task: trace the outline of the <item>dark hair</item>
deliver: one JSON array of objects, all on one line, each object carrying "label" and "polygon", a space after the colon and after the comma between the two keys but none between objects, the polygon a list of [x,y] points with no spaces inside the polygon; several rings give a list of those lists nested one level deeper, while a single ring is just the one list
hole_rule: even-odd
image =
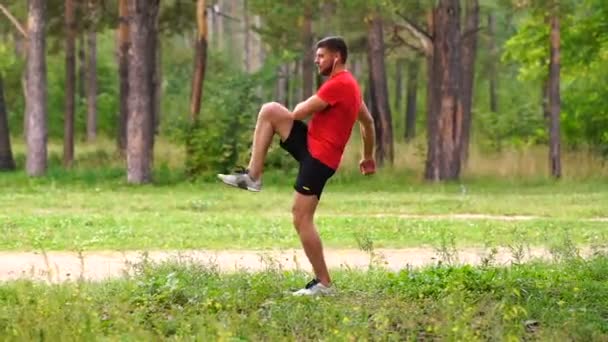
[{"label": "dark hair", "polygon": [[322,39],[316,43],[316,48],[325,48],[332,52],[339,52],[342,58],[342,63],[346,63],[348,55],[348,51],[347,46],[343,38],[338,36],[331,36]]}]

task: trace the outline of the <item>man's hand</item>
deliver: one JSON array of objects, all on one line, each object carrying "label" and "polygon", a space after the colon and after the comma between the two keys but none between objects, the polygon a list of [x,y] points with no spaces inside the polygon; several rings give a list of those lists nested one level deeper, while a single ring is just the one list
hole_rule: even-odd
[{"label": "man's hand", "polygon": [[359,162],[360,172],[364,175],[371,175],[375,173],[376,171],[376,167],[374,159],[364,159]]}]

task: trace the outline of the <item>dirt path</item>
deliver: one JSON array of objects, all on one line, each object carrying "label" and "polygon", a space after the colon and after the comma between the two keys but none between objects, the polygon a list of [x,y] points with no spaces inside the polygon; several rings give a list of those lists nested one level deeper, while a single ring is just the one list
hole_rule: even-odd
[{"label": "dirt path", "polygon": [[[122,252],[108,251],[86,252],[85,253],[61,252],[36,253],[32,252],[0,252],[0,280],[10,280],[20,278],[28,278],[54,282],[82,278],[89,280],[102,280],[108,278],[121,276],[133,264],[141,261],[144,253],[136,251]],[[190,251],[156,251],[148,252],[148,258],[155,261],[170,260],[185,260],[215,266],[223,272],[246,271],[259,271],[271,268],[311,270],[304,254],[301,250],[278,250],[248,251],[240,250],[224,251],[192,250]],[[384,267],[394,270],[410,267],[417,267],[434,264],[441,260],[445,261],[446,256],[431,248],[409,248],[405,249],[379,249],[375,251],[374,264],[381,263]],[[351,249],[330,249],[325,252],[329,268],[350,267],[348,268],[367,268],[370,263],[370,254],[359,250]],[[458,250],[457,259],[459,264],[480,264],[490,251],[479,248],[466,248]],[[510,249],[498,249],[494,257],[495,263],[505,265],[516,259]],[[537,248],[525,251],[524,261],[533,258],[551,259],[551,254],[547,249]]]}]

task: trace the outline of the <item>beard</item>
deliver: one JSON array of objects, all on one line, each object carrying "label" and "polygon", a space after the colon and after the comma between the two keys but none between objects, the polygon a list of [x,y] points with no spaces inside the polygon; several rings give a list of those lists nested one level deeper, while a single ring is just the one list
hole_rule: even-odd
[{"label": "beard", "polygon": [[330,66],[323,68],[319,66],[318,69],[319,74],[323,76],[328,76],[330,75],[332,70],[332,66]]}]

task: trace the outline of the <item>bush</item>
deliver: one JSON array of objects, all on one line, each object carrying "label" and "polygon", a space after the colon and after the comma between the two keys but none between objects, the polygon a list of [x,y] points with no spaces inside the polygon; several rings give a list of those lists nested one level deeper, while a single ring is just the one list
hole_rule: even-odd
[{"label": "bush", "polygon": [[187,153],[186,162],[186,172],[191,178],[208,177],[218,172],[227,172],[236,165],[245,160],[251,141],[253,127],[259,101],[255,95],[254,90],[255,83],[253,78],[243,74],[237,74],[230,75],[220,75],[220,79],[213,82],[222,86],[204,88],[206,100],[199,121],[191,125],[182,123],[185,131],[184,135]]}]

